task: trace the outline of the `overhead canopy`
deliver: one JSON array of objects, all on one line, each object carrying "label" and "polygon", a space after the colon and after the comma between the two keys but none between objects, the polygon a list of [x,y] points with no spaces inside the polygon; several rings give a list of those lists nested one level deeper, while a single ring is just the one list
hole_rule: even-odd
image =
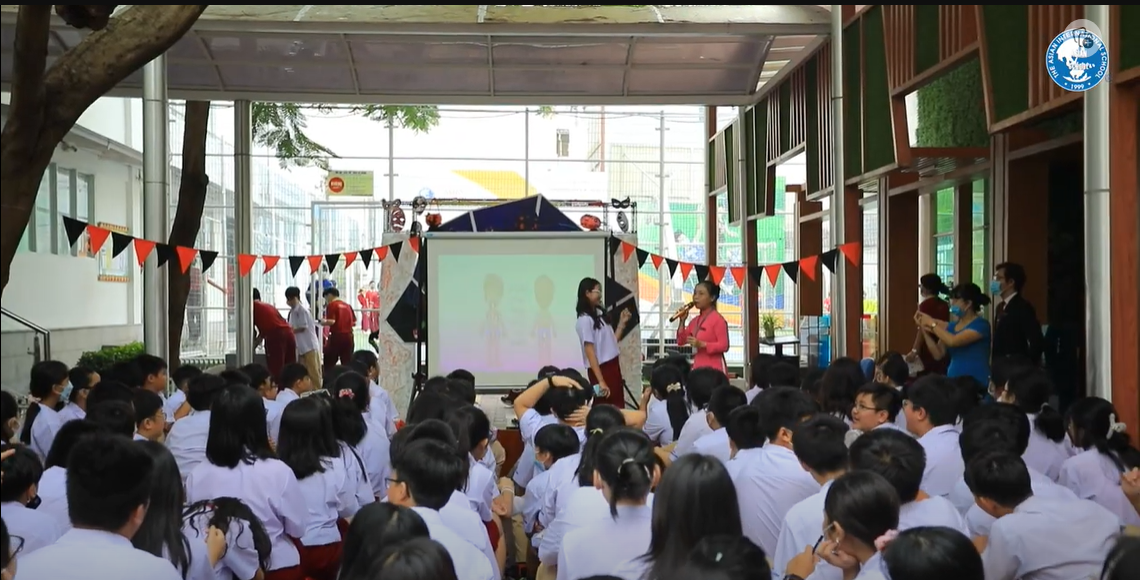
[{"label": "overhead canopy", "polygon": [[[175,99],[283,101],[317,103],[455,104],[668,104],[749,105],[766,82],[794,65],[828,33],[829,11],[811,5],[677,6],[308,5],[211,5],[193,29],[168,52],[168,94]],[[2,89],[9,90],[16,5],[2,5]],[[52,58],[75,46],[86,34],[55,20],[49,50]],[[114,94],[141,96],[142,72],[128,78]]]}]

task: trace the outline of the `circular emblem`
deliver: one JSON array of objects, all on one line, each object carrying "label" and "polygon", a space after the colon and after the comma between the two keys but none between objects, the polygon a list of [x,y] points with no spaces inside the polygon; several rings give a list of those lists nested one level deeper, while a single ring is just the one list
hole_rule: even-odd
[{"label": "circular emblem", "polygon": [[1086,28],[1071,28],[1056,36],[1049,45],[1046,55],[1045,62],[1048,73],[1056,84],[1067,91],[1082,92],[1092,89],[1105,79],[1109,71],[1108,52],[1099,35],[1095,32]]},{"label": "circular emblem", "polygon": [[345,186],[345,183],[343,179],[339,177],[332,177],[328,182],[328,186],[329,190],[333,193],[339,193],[343,191]]}]

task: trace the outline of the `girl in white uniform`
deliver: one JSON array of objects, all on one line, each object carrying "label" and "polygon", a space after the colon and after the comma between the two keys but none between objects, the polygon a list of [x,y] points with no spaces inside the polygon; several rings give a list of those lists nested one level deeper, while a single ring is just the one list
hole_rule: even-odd
[{"label": "girl in white uniform", "polygon": [[1140,467],[1140,452],[1131,446],[1125,425],[1117,420],[1118,415],[1110,402],[1097,397],[1089,397],[1075,402],[1068,411],[1069,435],[1078,453],[1062,464],[1058,482],[1073,491],[1079,498],[1092,500],[1118,516],[1125,525],[1140,525],[1140,516],[1125,495],[1121,485],[1123,473]]},{"label": "girl in white uniform", "polygon": [[684,389],[682,371],[675,366],[667,364],[662,364],[653,369],[650,380],[650,388],[643,393],[642,408],[646,410],[647,416],[644,431],[657,446],[667,446],[677,439],[690,415],[690,410]]},{"label": "girl in white uniform", "polygon": [[63,423],[56,408],[61,400],[67,401],[71,392],[67,365],[58,361],[49,360],[36,363],[30,371],[29,392],[30,403],[19,440],[26,445],[42,460],[47,456],[56,433]]}]

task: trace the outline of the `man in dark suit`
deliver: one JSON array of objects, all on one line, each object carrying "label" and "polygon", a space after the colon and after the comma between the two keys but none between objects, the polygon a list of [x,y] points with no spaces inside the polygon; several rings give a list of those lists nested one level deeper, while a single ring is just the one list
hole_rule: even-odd
[{"label": "man in dark suit", "polygon": [[992,342],[992,354],[994,358],[1006,356],[1019,356],[1027,358],[1035,364],[1040,364],[1043,351],[1043,339],[1041,327],[1033,305],[1020,294],[1026,280],[1026,272],[1020,264],[1006,262],[996,266],[994,279],[991,283],[991,291],[996,295],[995,318]]}]

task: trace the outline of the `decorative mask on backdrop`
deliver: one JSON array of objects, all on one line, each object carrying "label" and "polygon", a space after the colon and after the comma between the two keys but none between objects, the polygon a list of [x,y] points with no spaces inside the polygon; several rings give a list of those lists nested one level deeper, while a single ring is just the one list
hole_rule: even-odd
[{"label": "decorative mask on backdrop", "polygon": [[629,233],[629,222],[624,210],[629,209],[632,204],[630,198],[627,197],[622,200],[615,199],[611,199],[611,204],[613,208],[618,209],[617,219],[619,227],[623,233]]},{"label": "decorative mask on backdrop", "polygon": [[394,200],[381,202],[383,207],[386,211],[388,216],[388,225],[391,232],[402,232],[406,222],[406,218],[404,213],[400,206],[401,204],[400,200],[396,199]]},{"label": "decorative mask on backdrop", "polygon": [[629,223],[628,219],[623,211],[619,211],[617,218],[618,225],[623,233],[629,233]]},{"label": "decorative mask on backdrop", "polygon": [[419,216],[423,214],[427,208],[428,202],[427,198],[422,195],[418,195],[411,201],[411,206],[415,215]]},{"label": "decorative mask on backdrop", "polygon": [[580,219],[580,225],[585,229],[589,231],[598,231],[602,224],[601,220],[596,216],[589,214],[585,214]]}]

